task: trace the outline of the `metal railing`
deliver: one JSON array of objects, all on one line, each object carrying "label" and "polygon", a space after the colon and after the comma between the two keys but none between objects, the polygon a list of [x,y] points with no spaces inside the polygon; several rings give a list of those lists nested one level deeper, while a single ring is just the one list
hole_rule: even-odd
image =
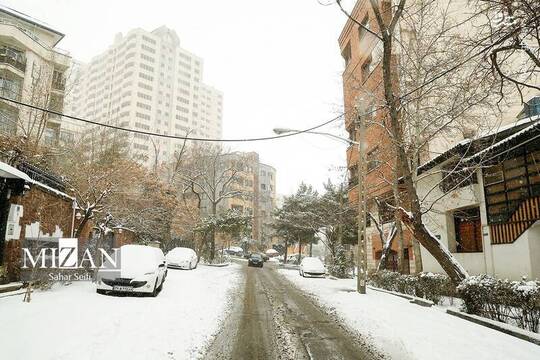
[{"label": "metal railing", "polygon": [[26,68],[26,60],[24,59],[20,60],[15,57],[13,57],[3,51],[4,49],[0,48],[0,63],[2,63],[10,65],[23,72],[25,72]]}]

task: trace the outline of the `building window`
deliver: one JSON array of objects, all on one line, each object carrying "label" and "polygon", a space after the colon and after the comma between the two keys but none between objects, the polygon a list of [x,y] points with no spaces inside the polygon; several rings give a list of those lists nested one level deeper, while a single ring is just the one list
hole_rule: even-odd
[{"label": "building window", "polygon": [[372,69],[371,64],[371,57],[367,58],[369,59],[366,59],[362,66],[361,70],[362,82],[364,82],[368,79]]},{"label": "building window", "polygon": [[10,99],[17,100],[19,99],[21,91],[21,82],[15,79],[8,76],[8,75],[4,73],[0,75],[0,93],[1,95]]},{"label": "building window", "polygon": [[445,193],[474,184],[478,184],[476,173],[474,169],[461,169],[458,167],[456,167],[456,162],[446,166],[442,170],[442,180],[440,184],[441,190]]},{"label": "building window", "polygon": [[350,43],[347,43],[347,44],[344,49],[342,53],[342,56],[345,62],[345,66],[347,66],[349,63],[351,59],[351,48]]},{"label": "building window", "polygon": [[375,169],[381,165],[382,161],[380,160],[380,156],[381,156],[379,147],[375,147],[375,148],[367,153],[367,171],[369,172]]},{"label": "building window", "polygon": [[506,222],[518,208],[524,200],[531,197],[540,196],[540,150],[531,150],[533,151],[526,152],[522,149],[522,155],[504,161],[498,164],[485,169],[483,174],[486,199],[486,205],[488,213],[488,221],[490,224]]},{"label": "building window", "polygon": [[368,32],[365,28],[369,29],[369,17],[367,14],[361,22],[361,25],[363,26],[359,26],[358,30],[359,40],[361,41],[365,36]]},{"label": "building window", "polygon": [[[395,221],[395,213],[394,209],[396,205],[395,199],[392,193],[390,192],[383,195],[377,199],[377,205],[378,203],[377,209],[380,221],[384,224]],[[371,221],[369,217],[368,215],[368,220]]]},{"label": "building window", "polygon": [[456,252],[460,253],[475,252],[482,252],[482,230],[479,207],[474,207],[474,208],[455,210],[453,214],[456,246]]}]

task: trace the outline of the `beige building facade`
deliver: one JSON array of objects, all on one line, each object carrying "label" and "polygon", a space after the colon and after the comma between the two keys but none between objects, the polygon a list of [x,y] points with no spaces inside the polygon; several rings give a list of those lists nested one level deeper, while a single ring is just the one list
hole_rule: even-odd
[{"label": "beige building facade", "polygon": [[[175,31],[164,26],[151,31],[136,28],[124,34],[118,34],[109,48],[86,64],[79,63],[74,82],[74,90],[70,107],[75,115],[98,122],[135,130],[175,136],[184,136],[188,134],[193,137],[208,138],[222,138],[223,94],[218,90],[202,82],[203,78],[203,59],[180,46],[180,40]],[[146,165],[150,166],[170,159],[174,152],[181,147],[182,141],[152,138],[143,134],[133,134],[129,139],[130,149],[133,154],[141,155]],[[86,130],[93,131],[95,127]]]},{"label": "beige building facade", "polygon": [[[68,53],[58,48],[57,45],[65,35],[44,23],[25,14],[4,6],[0,6],[0,93],[3,97],[62,113],[64,109],[64,102],[66,91],[66,80],[71,62],[71,58]],[[73,140],[78,129],[77,123],[64,117],[53,114],[49,114],[7,101],[3,99],[0,103],[0,132],[9,135],[21,135],[38,138],[42,144],[55,145],[62,141],[69,142]]]}]

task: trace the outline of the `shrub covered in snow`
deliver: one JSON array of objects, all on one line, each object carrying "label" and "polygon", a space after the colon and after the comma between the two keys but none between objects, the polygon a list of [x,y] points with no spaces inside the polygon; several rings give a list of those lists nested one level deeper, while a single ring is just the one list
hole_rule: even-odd
[{"label": "shrub covered in snow", "polygon": [[443,296],[450,296],[454,294],[454,288],[450,280],[446,275],[430,273],[421,273],[417,275],[409,275],[385,270],[370,274],[370,280],[371,284],[377,287],[410,295],[425,298],[439,304]]},{"label": "shrub covered in snow", "polygon": [[333,259],[333,263],[329,267],[329,273],[338,278],[349,278],[352,265],[350,259],[348,259],[346,251],[342,245],[338,245],[336,249],[336,253]]},{"label": "shrub covered in snow", "polygon": [[522,328],[535,332],[539,332],[540,314],[540,281],[513,281],[498,279],[488,275],[471,276],[466,279],[458,286],[458,290],[463,300],[463,308],[468,313],[485,317],[502,322],[515,324]]}]

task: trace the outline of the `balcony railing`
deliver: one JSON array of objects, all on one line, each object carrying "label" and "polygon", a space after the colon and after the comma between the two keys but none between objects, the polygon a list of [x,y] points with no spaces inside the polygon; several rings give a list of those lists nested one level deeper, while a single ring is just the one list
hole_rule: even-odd
[{"label": "balcony railing", "polygon": [[65,79],[54,79],[52,82],[52,88],[55,90],[63,91],[65,90],[65,86],[66,84]]},{"label": "balcony railing", "polygon": [[13,100],[19,101],[20,99],[20,94],[19,92],[14,90],[9,87],[4,87],[0,86],[0,95],[3,97]]},{"label": "balcony railing", "polygon": [[8,64],[25,73],[26,67],[26,60],[22,54],[15,51],[9,48],[5,47],[0,47],[0,63]]}]

